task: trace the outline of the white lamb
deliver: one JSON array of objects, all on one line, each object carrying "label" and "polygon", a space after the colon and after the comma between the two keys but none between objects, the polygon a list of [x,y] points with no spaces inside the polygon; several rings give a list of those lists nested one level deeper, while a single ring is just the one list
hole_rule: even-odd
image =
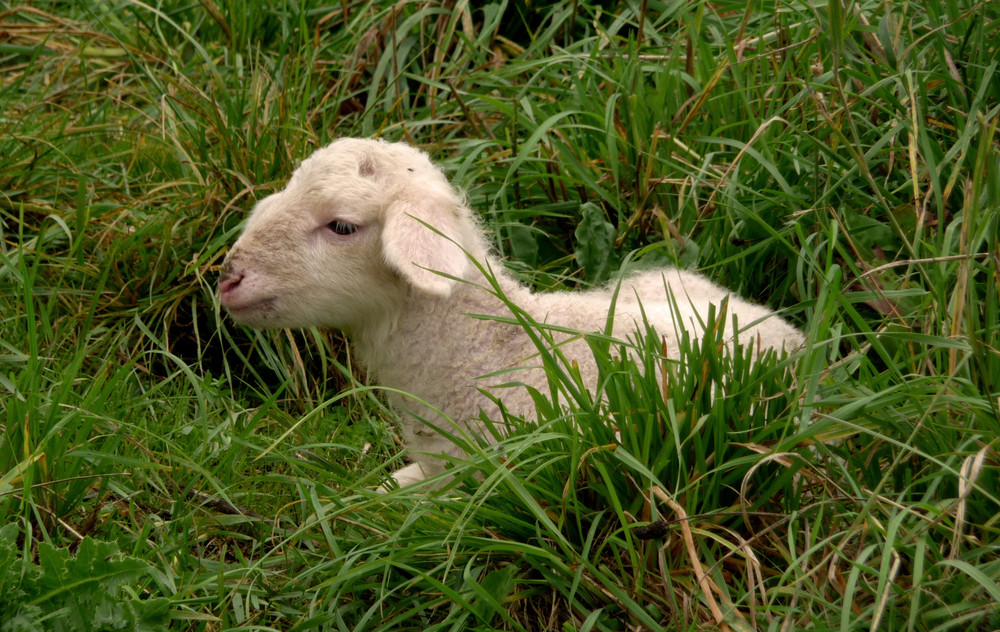
[{"label": "white lamb", "polygon": [[[225,259],[219,284],[221,301],[236,322],[259,328],[329,327],[345,331],[369,376],[387,389],[389,402],[402,412],[401,432],[413,463],[392,475],[403,486],[443,470],[442,454],[458,455],[458,447],[426,423],[453,430],[452,422],[481,435],[480,411],[498,419],[499,409],[480,389],[516,381],[548,392],[537,348],[521,326],[480,317],[511,318],[511,309],[496,294],[482,270],[487,270],[506,298],[538,322],[585,332],[604,331],[614,288],[582,292],[533,293],[504,271],[502,263],[491,253],[475,215],[423,152],[401,143],[346,138],[315,152],[296,169],[285,189],[262,200],[249,216],[242,234]],[[664,338],[668,356],[678,357],[677,332],[686,328],[697,334],[710,306],[729,296],[728,310],[742,328],[739,339],[758,348],[794,349],[804,341],[801,332],[765,308],[744,301],[698,275],[669,267],[624,278],[615,305],[613,335],[624,340],[648,322]],[[587,342],[562,330],[554,334],[565,357],[578,363],[582,375],[595,385],[596,369]],[[525,388],[507,388],[494,392],[512,414],[531,416],[535,408]]]}]

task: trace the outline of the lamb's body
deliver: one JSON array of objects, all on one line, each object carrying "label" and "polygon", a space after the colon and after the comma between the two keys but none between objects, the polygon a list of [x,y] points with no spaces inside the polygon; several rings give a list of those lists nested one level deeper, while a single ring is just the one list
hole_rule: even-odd
[{"label": "lamb's body", "polygon": [[[435,454],[455,452],[456,446],[415,417],[450,427],[425,402],[477,433],[480,410],[495,418],[498,410],[480,390],[501,383],[518,382],[544,390],[547,383],[536,346],[520,326],[481,317],[511,318],[511,311],[490,285],[495,280],[505,298],[536,321],[586,332],[603,331],[612,299],[612,291],[533,293],[510,277],[499,260],[489,254],[475,217],[425,155],[407,145],[344,138],[313,154],[295,173],[285,190],[260,202],[225,263],[220,284],[222,301],[237,321],[260,327],[327,326],[346,331],[359,359],[376,382],[391,389],[389,401],[403,412],[402,435],[416,464],[394,474],[402,485],[442,467]],[[644,318],[665,339],[668,356],[678,356],[676,332],[697,329],[710,307],[729,296],[729,311],[744,329],[739,338],[760,348],[792,349],[802,344],[802,333],[766,309],[742,300],[697,274],[666,268],[625,278],[615,303],[614,336],[625,339],[644,327]],[[559,347],[565,356],[577,362],[584,377],[596,382],[596,370],[586,342],[576,338]],[[509,412],[530,417],[533,402],[524,388],[509,388],[496,392]],[[474,259],[495,278],[486,279]]]}]

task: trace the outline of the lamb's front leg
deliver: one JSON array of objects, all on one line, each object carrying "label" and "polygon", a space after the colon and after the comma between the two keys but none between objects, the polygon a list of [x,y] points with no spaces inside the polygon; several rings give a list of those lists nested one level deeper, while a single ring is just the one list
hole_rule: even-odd
[{"label": "lamb's front leg", "polygon": [[[444,462],[441,458],[426,457],[418,461],[414,462],[391,473],[391,477],[400,488],[412,485],[422,481],[429,477],[440,474],[444,471]],[[377,491],[381,493],[386,493],[392,489],[389,483],[385,483],[379,487]]]},{"label": "lamb's front leg", "polygon": [[[415,462],[393,472],[391,476],[399,487],[404,487],[416,483],[425,479],[427,475],[419,463]],[[388,491],[383,484],[379,491]]]}]

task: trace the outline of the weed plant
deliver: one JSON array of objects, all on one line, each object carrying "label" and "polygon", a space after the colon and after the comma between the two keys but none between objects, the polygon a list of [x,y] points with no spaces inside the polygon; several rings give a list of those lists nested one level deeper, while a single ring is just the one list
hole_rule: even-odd
[{"label": "weed plant", "polygon": [[[993,630],[1000,627],[1000,137],[1000,4],[973,0],[716,2],[346,2],[118,0],[79,2],[0,3],[0,524],[0,630],[752,630]],[[427,485],[374,493],[403,457],[378,390],[366,386],[336,331],[251,332],[227,322],[214,294],[219,265],[253,202],[281,187],[298,161],[335,137],[380,136],[425,147],[465,192],[514,272],[542,291],[612,282],[628,269],[669,264],[699,269],[733,290],[781,310],[808,333],[808,345],[787,358],[723,348],[720,328],[686,342],[683,362],[664,360],[655,335],[623,341],[588,337],[602,372],[598,393],[583,390],[572,364],[543,352],[552,388],[536,394],[540,420],[492,419],[498,447],[454,432],[469,454]],[[545,328],[523,319],[525,329],[544,342]]]}]

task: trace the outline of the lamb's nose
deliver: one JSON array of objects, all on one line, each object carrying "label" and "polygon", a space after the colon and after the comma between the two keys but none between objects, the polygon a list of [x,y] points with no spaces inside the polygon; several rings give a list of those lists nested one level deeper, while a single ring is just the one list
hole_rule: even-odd
[{"label": "lamb's nose", "polygon": [[243,278],[243,274],[229,272],[225,272],[221,278],[220,276],[219,285],[220,295],[224,296],[230,293],[236,287],[240,284]]},{"label": "lamb's nose", "polygon": [[238,288],[244,277],[243,273],[235,269],[230,259],[227,259],[223,264],[219,280],[219,293],[222,304],[228,306],[232,300],[234,292]]}]

